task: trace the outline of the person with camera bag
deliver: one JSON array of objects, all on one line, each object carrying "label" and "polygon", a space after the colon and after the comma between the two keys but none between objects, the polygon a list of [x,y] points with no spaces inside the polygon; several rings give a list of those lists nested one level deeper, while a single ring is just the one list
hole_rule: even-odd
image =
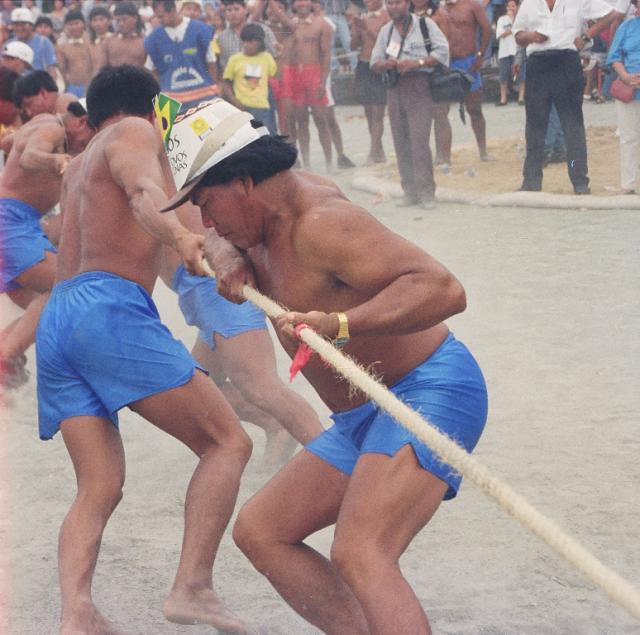
[{"label": "person with camera bag", "polygon": [[410,14],[410,0],[387,0],[386,5],[391,21],[381,28],[371,55],[371,69],[380,74],[388,89],[389,120],[403,189],[405,196],[402,206],[418,205],[424,209],[432,209],[435,204],[435,185],[431,152],[429,144],[434,108],[430,93],[429,76],[438,65],[449,66],[449,47],[445,36],[433,20],[425,18],[430,37],[431,51],[427,52],[418,16]]}]

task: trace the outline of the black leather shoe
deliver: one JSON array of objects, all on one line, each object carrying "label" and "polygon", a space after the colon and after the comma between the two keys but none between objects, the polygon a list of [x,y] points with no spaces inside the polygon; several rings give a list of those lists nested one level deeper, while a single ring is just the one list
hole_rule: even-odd
[{"label": "black leather shoe", "polygon": [[541,186],[533,186],[523,183],[521,186],[517,191],[521,191],[538,192],[542,190]]},{"label": "black leather shoe", "polygon": [[589,186],[586,184],[582,184],[580,185],[574,186],[574,193],[577,195],[589,195],[591,192]]}]

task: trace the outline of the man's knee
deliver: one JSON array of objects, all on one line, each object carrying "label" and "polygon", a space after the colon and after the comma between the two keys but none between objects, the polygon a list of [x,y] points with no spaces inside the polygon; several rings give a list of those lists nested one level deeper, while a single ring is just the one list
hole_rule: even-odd
[{"label": "man's knee", "polygon": [[253,507],[250,500],[240,511],[235,522],[232,532],[232,536],[236,545],[251,562],[258,571],[266,575],[267,563],[266,555],[269,550],[269,545],[275,542],[274,537],[270,536],[269,532],[261,516]]},{"label": "man's knee", "polygon": [[86,482],[81,482],[79,485],[77,499],[79,503],[89,506],[97,512],[108,518],[113,511],[122,499],[123,495],[124,478],[124,474],[120,475],[113,475],[108,478]]},{"label": "man's knee", "polygon": [[340,575],[351,587],[359,582],[369,579],[384,567],[380,566],[385,562],[385,554],[379,549],[361,536],[343,536],[337,536],[331,547],[330,559]]}]

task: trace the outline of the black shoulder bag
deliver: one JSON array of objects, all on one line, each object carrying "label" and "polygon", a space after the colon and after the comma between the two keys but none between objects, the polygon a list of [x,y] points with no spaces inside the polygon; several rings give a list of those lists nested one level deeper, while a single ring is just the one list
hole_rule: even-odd
[{"label": "black shoulder bag", "polygon": [[[463,71],[455,69],[448,69],[439,63],[430,74],[430,85],[431,97],[434,102],[443,103],[459,103],[459,111],[461,119],[465,124],[465,116],[463,103],[466,96],[469,92],[474,78],[469,74]],[[419,24],[427,54],[431,56],[432,46],[425,18],[421,17],[419,20]]]}]

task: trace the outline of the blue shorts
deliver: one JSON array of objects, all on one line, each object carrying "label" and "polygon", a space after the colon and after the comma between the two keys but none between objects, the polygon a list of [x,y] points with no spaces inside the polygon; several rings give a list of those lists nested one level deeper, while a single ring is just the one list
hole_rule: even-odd
[{"label": "blue shorts", "polygon": [[67,84],[64,92],[70,93],[74,95],[80,99],[81,98],[85,97],[86,93],[86,87],[80,84]]},{"label": "blue shorts", "polygon": [[15,279],[25,271],[45,259],[45,251],[56,252],[55,248],[43,231],[40,225],[41,215],[39,211],[20,200],[8,198],[0,198],[0,292],[7,292],[21,288]]},{"label": "blue shorts", "polygon": [[215,278],[195,276],[188,273],[183,265],[179,265],[174,274],[172,282],[173,289],[178,295],[179,305],[187,323],[191,326],[196,326],[199,330],[199,336],[213,351],[215,347],[214,333],[218,333],[226,339],[252,330],[266,329],[265,313],[248,301],[242,304],[236,304],[229,301],[218,294]]},{"label": "blue shorts", "polygon": [[[488,405],[486,386],[480,368],[467,348],[450,333],[437,350],[424,362],[409,373],[389,390],[401,400],[420,413],[437,428],[469,452],[476,446],[486,422]],[[367,402],[351,410],[332,414],[334,425],[309,443],[305,448],[339,470],[350,476],[361,454],[376,453],[394,456],[404,445],[411,444],[421,466],[448,484],[445,500],[455,497],[460,486],[461,477],[451,466],[440,461],[435,453],[373,402]]]},{"label": "blue shorts", "polygon": [[482,79],[479,71],[472,72],[469,70],[477,59],[477,54],[473,54],[467,57],[450,60],[450,68],[467,72],[472,76],[474,80],[470,88],[470,92],[475,92],[482,89]]},{"label": "blue shorts", "polygon": [[117,411],[135,401],[185,384],[192,378],[195,368],[199,368],[183,344],[174,338],[160,320],[157,309],[145,289],[139,285],[114,274],[99,271],[80,274],[55,286],[41,316],[36,335],[37,382],[40,439],[53,438],[64,420],[75,416],[88,415],[106,418],[118,425]]}]

